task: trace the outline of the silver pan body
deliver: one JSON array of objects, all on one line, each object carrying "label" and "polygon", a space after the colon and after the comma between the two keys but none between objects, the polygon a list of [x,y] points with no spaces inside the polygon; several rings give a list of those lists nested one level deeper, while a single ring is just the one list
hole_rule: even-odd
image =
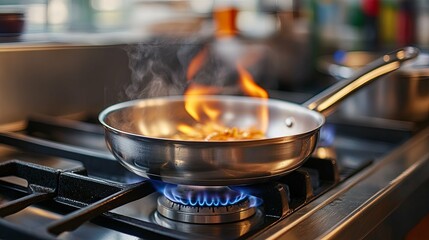
[{"label": "silver pan body", "polygon": [[231,127],[238,127],[243,128],[260,125],[260,119],[256,116],[260,108],[264,105],[269,108],[269,122],[266,134],[267,139],[236,141],[192,141],[176,140],[169,138],[176,132],[176,128],[179,123],[186,123],[191,126],[196,123],[185,110],[183,96],[177,96],[124,102],[105,109],[100,115],[100,122],[104,125],[107,145],[110,150],[124,166],[135,173],[148,178],[176,184],[211,186],[216,186],[250,184],[269,180],[283,175],[301,166],[314,150],[318,139],[320,129],[324,123],[325,119],[323,115],[300,105],[271,99],[265,101],[257,98],[232,96],[201,96],[201,101],[212,103],[216,102],[216,107],[221,110],[220,124]]}]

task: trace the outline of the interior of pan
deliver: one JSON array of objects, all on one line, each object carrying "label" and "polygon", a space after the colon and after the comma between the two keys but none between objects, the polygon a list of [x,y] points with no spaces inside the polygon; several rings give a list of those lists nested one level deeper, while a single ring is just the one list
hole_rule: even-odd
[{"label": "interior of pan", "polygon": [[[206,103],[220,111],[217,123],[227,127],[237,127],[243,129],[254,127],[258,128],[264,125],[264,121],[260,114],[263,108],[268,109],[268,126],[265,134],[267,138],[273,138],[298,135],[310,132],[321,127],[324,122],[324,118],[321,114],[307,109],[299,105],[283,101],[271,99],[264,100],[259,98],[232,96],[198,96],[198,101]],[[172,135],[177,134],[177,127],[180,123],[192,126],[198,122],[185,110],[185,100],[183,96],[166,97],[131,101],[120,103],[112,106],[103,111],[100,115],[100,120],[104,125],[112,130],[127,134],[150,138],[165,139],[170,139]],[[203,118],[203,122],[207,120]]]}]

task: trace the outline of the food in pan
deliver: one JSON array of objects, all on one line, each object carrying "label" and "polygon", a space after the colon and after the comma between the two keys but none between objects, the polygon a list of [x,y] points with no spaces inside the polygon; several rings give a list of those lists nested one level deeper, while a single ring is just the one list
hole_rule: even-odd
[{"label": "food in pan", "polygon": [[263,132],[256,128],[251,127],[251,128],[242,129],[237,127],[227,127],[214,123],[209,123],[203,124],[199,123],[193,126],[184,125],[184,124],[177,127],[179,132],[173,136],[174,139],[183,140],[194,140],[217,141],[230,141],[245,140],[262,139],[266,137]]}]

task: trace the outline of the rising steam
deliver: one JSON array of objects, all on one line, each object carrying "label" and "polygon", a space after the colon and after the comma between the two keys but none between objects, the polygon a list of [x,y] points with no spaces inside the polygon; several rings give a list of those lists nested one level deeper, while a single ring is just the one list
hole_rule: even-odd
[{"label": "rising steam", "polygon": [[150,43],[145,43],[129,46],[127,48],[129,59],[129,67],[131,71],[131,84],[125,90],[126,96],[130,99],[147,98],[152,97],[174,95],[182,93],[187,81],[183,81],[185,75],[183,67],[178,58],[178,52],[180,45],[176,43],[168,43],[158,40]]},{"label": "rising steam", "polygon": [[[152,40],[148,42],[128,46],[126,48],[129,58],[129,67],[131,71],[131,84],[125,88],[125,94],[128,99],[136,99],[183,94],[189,84],[196,83],[211,86],[223,87],[222,88],[226,94],[235,94],[239,93],[237,82],[238,76],[235,62],[243,54],[242,47],[236,44],[215,42],[211,39],[170,39],[162,38]],[[193,58],[198,55],[201,51],[208,51],[205,55],[204,64],[200,67],[196,73],[192,74],[192,79],[188,79],[187,72]],[[256,73],[252,71],[252,76]]]}]

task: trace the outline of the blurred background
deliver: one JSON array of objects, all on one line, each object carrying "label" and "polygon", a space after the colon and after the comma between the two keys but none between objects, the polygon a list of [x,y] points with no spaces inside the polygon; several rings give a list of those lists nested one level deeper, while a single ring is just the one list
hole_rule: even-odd
[{"label": "blurred background", "polygon": [[328,47],[332,49],[363,50],[395,47],[406,44],[416,44],[427,47],[429,43],[429,33],[423,30],[428,28],[429,14],[429,2],[422,0],[297,0],[271,0],[263,1],[253,0],[229,1],[215,0],[165,1],[134,0],[3,0],[0,3],[0,13],[22,13],[25,22],[23,31],[25,35],[22,40],[49,39],[55,33],[112,33],[110,41],[129,41],[141,34],[153,34],[157,31],[172,31],[178,34],[183,33],[197,32],[214,24],[214,14],[217,10],[228,8],[237,10],[237,15],[234,24],[240,34],[247,37],[256,38],[268,38],[283,31],[293,35],[304,34],[311,34],[302,38],[310,38],[322,50]]},{"label": "blurred background", "polygon": [[[424,0],[248,0],[235,1],[207,0],[171,1],[125,0],[1,0],[0,5],[0,84],[7,95],[18,91],[29,97],[10,96],[14,107],[21,101],[28,103],[32,99],[44,99],[50,94],[50,100],[64,96],[66,88],[79,89],[80,94],[66,92],[76,101],[83,101],[95,104],[89,106],[104,106],[123,100],[160,95],[180,94],[186,86],[186,72],[193,58],[204,48],[210,49],[209,53],[216,55],[210,62],[207,73],[199,78],[214,78],[211,83],[228,86],[229,73],[223,69],[230,69],[232,61],[241,61],[260,85],[267,89],[314,94],[336,81],[349,76],[354,69],[362,66],[381,54],[406,45],[413,45],[425,52],[429,47],[429,2]],[[157,85],[155,91],[148,90],[147,85]],[[419,89],[429,89],[426,81]],[[37,83],[28,83],[29,79],[36,79]],[[34,88],[40,89],[42,93],[35,93]],[[163,78],[155,84],[151,80]],[[350,52],[359,54],[348,57]]]}]

